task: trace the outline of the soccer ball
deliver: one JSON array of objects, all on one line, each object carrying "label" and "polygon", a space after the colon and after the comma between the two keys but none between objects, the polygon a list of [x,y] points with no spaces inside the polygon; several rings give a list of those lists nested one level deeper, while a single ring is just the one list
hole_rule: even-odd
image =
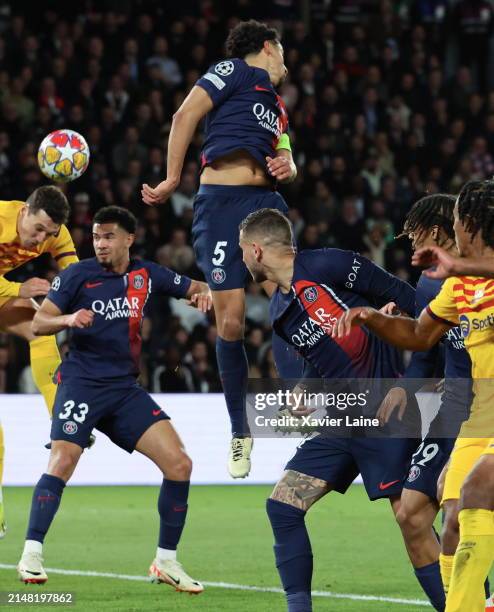
[{"label": "soccer ball", "polygon": [[70,182],[80,177],[88,167],[90,155],[88,144],[80,134],[70,129],[61,129],[53,132],[47,135],[42,142],[38,150],[38,162],[41,172],[48,178],[57,182]]}]

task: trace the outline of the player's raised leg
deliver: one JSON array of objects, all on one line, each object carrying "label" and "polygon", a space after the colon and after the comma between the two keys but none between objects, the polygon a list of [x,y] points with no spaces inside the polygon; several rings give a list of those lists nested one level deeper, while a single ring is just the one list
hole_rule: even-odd
[{"label": "player's raised leg", "polygon": [[0,421],[0,540],[6,535],[6,527],[5,518],[2,489],[3,477],[4,454],[5,450],[4,441],[4,436],[3,427]]},{"label": "player's raised leg", "polygon": [[244,289],[233,289],[212,292],[218,332],[216,343],[217,362],[231,424],[232,438],[228,461],[228,469],[233,478],[243,478],[249,474],[251,465],[250,457],[252,446],[252,442],[246,416],[246,399],[248,376],[248,363],[244,345],[245,311],[245,296]]},{"label": "player's raised leg", "polygon": [[153,582],[169,584],[177,590],[197,594],[201,593],[204,589],[201,583],[190,577],[177,560],[177,549],[186,520],[188,505],[188,499],[192,462],[186,453],[182,442],[169,420],[160,420],[149,427],[137,442],[136,450],[151,459],[163,473],[163,480],[158,500],[158,509],[160,517],[160,526],[158,544],[156,556],[151,565],[149,573]]},{"label": "player's raised leg", "polygon": [[5,331],[23,338],[29,343],[30,351],[30,360],[34,381],[38,389],[43,396],[48,410],[51,416],[57,387],[53,380],[54,374],[61,362],[55,336],[43,336],[35,337],[31,330],[31,323],[36,311],[29,299],[12,298],[0,308],[0,327]]},{"label": "player's raised leg", "polygon": [[43,558],[42,554],[44,539],[52,523],[60,504],[65,485],[72,475],[82,453],[83,449],[79,444],[62,440],[52,440],[52,444],[47,471],[42,475],[33,492],[28,528],[23,552],[17,568],[19,579],[25,583],[43,583],[47,581],[48,577],[43,567]]}]

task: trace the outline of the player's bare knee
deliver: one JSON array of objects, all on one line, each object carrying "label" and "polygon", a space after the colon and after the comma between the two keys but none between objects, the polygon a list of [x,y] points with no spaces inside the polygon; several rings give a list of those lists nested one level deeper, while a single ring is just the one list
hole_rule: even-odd
[{"label": "player's bare knee", "polygon": [[67,482],[71,476],[77,464],[80,454],[75,450],[64,448],[60,448],[56,449],[52,449],[48,466],[47,471],[48,474],[58,477]]},{"label": "player's bare knee", "polygon": [[404,504],[402,504],[395,516],[396,521],[403,532],[417,533],[423,530],[426,525],[421,513],[409,508]]},{"label": "player's bare knee", "polygon": [[459,535],[458,508],[456,500],[448,500],[449,503],[445,503],[443,507],[444,511],[443,527],[442,532],[442,539],[446,537],[451,536],[455,537]]},{"label": "player's bare knee", "polygon": [[188,455],[184,452],[180,452],[167,461],[167,465],[163,466],[163,473],[165,477],[171,480],[184,481],[190,480],[190,478],[192,471],[192,461]]},{"label": "player's bare knee", "polygon": [[463,484],[461,491],[461,497],[460,506],[463,508],[490,508],[492,504],[492,495],[490,492],[491,488],[494,484],[494,480],[492,475],[492,471],[486,461],[484,465],[479,463],[473,471],[468,475]]},{"label": "player's bare knee", "polygon": [[218,330],[219,336],[225,340],[230,341],[238,340],[244,338],[244,328],[245,330],[244,322],[241,318],[225,313],[223,317],[217,320]]},{"label": "player's bare knee", "polygon": [[302,510],[307,511],[313,504],[330,491],[330,485],[324,480],[292,470],[287,470],[275,486],[271,495],[270,499],[290,505]]}]

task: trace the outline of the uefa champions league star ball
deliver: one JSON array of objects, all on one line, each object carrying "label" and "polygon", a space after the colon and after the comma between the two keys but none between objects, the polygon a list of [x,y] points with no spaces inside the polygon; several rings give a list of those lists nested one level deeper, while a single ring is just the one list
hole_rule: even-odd
[{"label": "uefa champions league star ball", "polygon": [[41,171],[48,179],[58,182],[70,182],[80,177],[88,167],[90,155],[88,144],[80,134],[70,129],[59,129],[47,135],[42,142],[38,150],[38,163]]}]

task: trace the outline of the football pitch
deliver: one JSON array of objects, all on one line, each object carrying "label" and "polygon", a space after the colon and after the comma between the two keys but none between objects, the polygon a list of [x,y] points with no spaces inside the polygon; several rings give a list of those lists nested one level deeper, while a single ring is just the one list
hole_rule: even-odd
[{"label": "football pitch", "polygon": [[[6,538],[0,541],[0,592],[74,592],[75,604],[67,606],[69,610],[172,611],[283,612],[285,607],[273,558],[271,530],[264,509],[264,503],[272,487],[264,486],[196,486],[191,489],[188,518],[179,556],[187,572],[207,585],[204,593],[198,596],[177,593],[167,586],[150,584],[145,578],[156,547],[158,524],[156,505],[159,489],[152,487],[70,487],[66,489],[60,510],[45,543],[45,563],[50,579],[44,586],[21,585],[13,568],[19,559],[26,527],[32,489],[7,487],[4,491],[8,529]],[[354,485],[345,496],[331,494],[312,508],[307,521],[313,545],[315,567],[313,589],[320,594],[313,597],[314,611],[404,612],[431,608],[426,605],[404,551],[399,530],[394,521],[387,501],[368,502],[363,486]],[[30,604],[29,609],[43,609]],[[18,604],[3,607],[20,608]]]}]

